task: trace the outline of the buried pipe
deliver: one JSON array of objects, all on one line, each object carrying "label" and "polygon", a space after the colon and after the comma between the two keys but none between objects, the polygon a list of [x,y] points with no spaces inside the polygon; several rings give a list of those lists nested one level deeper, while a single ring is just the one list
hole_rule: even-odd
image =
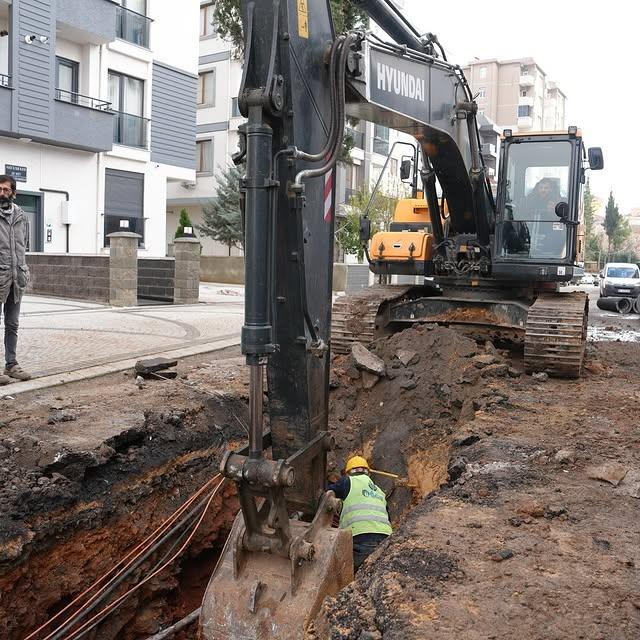
[{"label": "buried pipe", "polygon": [[597,307],[603,310],[614,311],[624,315],[632,312],[634,308],[634,302],[631,298],[599,298],[597,301]]}]

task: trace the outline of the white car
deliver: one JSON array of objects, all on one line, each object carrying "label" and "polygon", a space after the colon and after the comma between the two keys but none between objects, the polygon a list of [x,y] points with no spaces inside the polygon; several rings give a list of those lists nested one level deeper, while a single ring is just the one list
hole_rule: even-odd
[{"label": "white car", "polygon": [[636,264],[630,263],[608,263],[600,273],[600,297],[607,297],[611,296],[620,297],[638,297],[640,294],[640,270]]},{"label": "white car", "polygon": [[599,281],[598,277],[591,274],[585,273],[581,278],[579,282],[580,285],[584,285],[597,286]]}]

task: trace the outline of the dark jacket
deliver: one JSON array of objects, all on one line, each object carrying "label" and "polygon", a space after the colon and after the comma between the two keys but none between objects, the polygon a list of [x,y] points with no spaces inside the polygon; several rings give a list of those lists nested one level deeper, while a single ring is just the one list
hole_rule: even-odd
[{"label": "dark jacket", "polygon": [[11,213],[0,210],[0,303],[6,302],[13,285],[14,302],[18,302],[29,283],[30,277],[25,255],[26,249],[27,219],[21,208],[13,203]]}]

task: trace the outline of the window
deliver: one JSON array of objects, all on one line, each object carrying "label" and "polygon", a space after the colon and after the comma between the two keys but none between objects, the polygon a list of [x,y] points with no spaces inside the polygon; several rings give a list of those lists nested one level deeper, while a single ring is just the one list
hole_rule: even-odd
[{"label": "window", "polygon": [[78,89],[79,63],[62,57],[56,57],[56,99],[68,102],[72,102],[76,103],[78,100]]},{"label": "window", "polygon": [[521,93],[521,97],[527,97],[527,92],[526,90],[522,90]]},{"label": "window", "polygon": [[521,75],[529,75],[529,71],[528,67],[521,67]]},{"label": "window", "polygon": [[142,117],[144,112],[144,81],[117,72],[109,71],[109,100],[116,115],[114,119],[114,142],[123,145],[146,148],[147,144],[147,120]]},{"label": "window", "polygon": [[196,172],[200,174],[204,173],[209,174],[213,174],[213,140],[209,139],[210,140],[201,140],[196,142]]},{"label": "window", "polygon": [[239,98],[236,97],[232,98],[231,116],[234,117],[241,117],[241,113],[239,109],[238,99]]},{"label": "window", "polygon": [[530,117],[531,115],[531,107],[528,105],[521,105],[519,106],[518,107],[518,117]]},{"label": "window", "polygon": [[373,153],[378,153],[382,155],[387,155],[389,151],[389,128],[381,125],[375,125],[374,128]]},{"label": "window", "polygon": [[216,34],[217,24],[216,26],[214,11],[215,5],[212,3],[200,7],[200,37],[208,37]]},{"label": "window", "polygon": [[486,88],[482,87],[480,89],[479,87],[477,94],[477,98],[483,99],[486,98]]},{"label": "window", "polygon": [[111,233],[126,231],[136,233],[143,237],[138,243],[143,245],[144,237],[144,174],[112,169],[105,169],[105,208],[104,245],[109,246],[110,242],[107,236]]},{"label": "window", "polygon": [[201,107],[211,107],[215,106],[215,70],[210,71],[199,74],[199,83],[197,105]]},{"label": "window", "polygon": [[485,79],[487,76],[487,68],[483,66],[484,67],[480,67],[479,71],[479,75],[480,79]]}]

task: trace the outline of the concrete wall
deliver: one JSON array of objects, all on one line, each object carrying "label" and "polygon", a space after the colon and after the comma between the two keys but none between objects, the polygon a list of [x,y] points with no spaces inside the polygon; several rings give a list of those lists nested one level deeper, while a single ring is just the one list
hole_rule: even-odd
[{"label": "concrete wall", "polygon": [[109,256],[31,253],[26,255],[32,278],[28,291],[36,294],[88,300],[109,303]]},{"label": "concrete wall", "polygon": [[175,260],[172,258],[142,258],[138,260],[138,297],[145,299],[164,300],[162,301],[173,302],[174,288]]}]

